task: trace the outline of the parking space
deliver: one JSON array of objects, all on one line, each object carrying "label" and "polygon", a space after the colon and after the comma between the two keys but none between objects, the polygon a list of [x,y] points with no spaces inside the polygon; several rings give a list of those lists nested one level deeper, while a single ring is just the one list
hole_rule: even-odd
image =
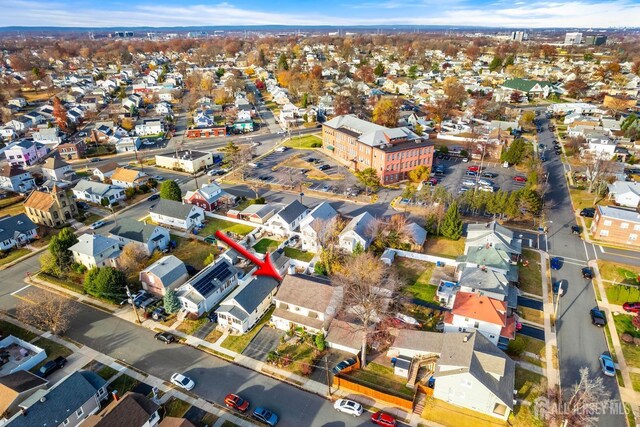
[{"label": "parking space", "polygon": [[274,328],[266,326],[264,326],[255,336],[247,346],[242,353],[243,355],[259,361],[265,361],[269,352],[276,349],[282,336],[284,336],[284,332]]},{"label": "parking space", "polygon": [[504,168],[501,163],[493,162],[483,162],[481,170],[479,161],[464,162],[459,158],[452,157],[448,160],[444,159],[434,159],[434,173],[440,164],[444,170],[444,174],[440,174],[436,173],[435,176],[441,185],[454,194],[461,194],[467,189],[471,189],[478,184],[478,188],[487,191],[491,188],[495,191],[501,190],[509,192],[521,189],[525,186],[526,182],[524,179],[520,183],[513,178],[517,176],[524,177],[524,175],[517,172],[514,167]]}]

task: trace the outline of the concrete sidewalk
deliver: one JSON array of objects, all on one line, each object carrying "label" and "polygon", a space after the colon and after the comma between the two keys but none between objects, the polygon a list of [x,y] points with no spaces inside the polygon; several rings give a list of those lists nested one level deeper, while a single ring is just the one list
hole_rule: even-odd
[{"label": "concrete sidewalk", "polygon": [[549,264],[549,256],[547,252],[537,250],[540,255],[542,295],[543,305],[543,323],[545,335],[545,355],[546,367],[545,371],[548,382],[548,386],[551,388],[561,387],[559,369],[555,368],[553,364],[554,356],[554,346],[557,350],[557,340],[555,326],[552,325],[552,318],[555,318],[555,310],[553,302],[553,295],[548,293],[549,287],[550,274],[547,267]]}]

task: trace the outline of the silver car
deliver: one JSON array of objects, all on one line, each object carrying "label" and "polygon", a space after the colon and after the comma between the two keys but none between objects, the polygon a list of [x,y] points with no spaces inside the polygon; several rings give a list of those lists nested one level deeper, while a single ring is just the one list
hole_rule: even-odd
[{"label": "silver car", "polygon": [[462,183],[463,186],[472,187],[474,187],[476,184],[477,183],[473,180],[463,180]]}]

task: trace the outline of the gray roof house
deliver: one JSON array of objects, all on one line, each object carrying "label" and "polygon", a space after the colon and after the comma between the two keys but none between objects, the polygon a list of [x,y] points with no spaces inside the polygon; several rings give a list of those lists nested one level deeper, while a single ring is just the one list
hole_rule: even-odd
[{"label": "gray roof house", "polygon": [[46,388],[48,381],[45,379],[26,370],[20,370],[1,377],[0,378],[0,414],[3,414],[4,418],[8,418],[14,415],[18,409],[18,405],[38,390]]},{"label": "gray roof house", "polygon": [[199,316],[209,311],[214,307],[237,286],[238,270],[233,266],[224,258],[220,257],[213,263],[208,265],[188,281],[181,286],[177,288],[176,292],[184,310]]},{"label": "gray roof house", "polygon": [[139,274],[139,278],[142,284],[143,289],[157,295],[164,295],[169,290],[174,289],[186,282],[189,276],[186,266],[183,261],[172,255],[168,255],[161,258],[143,270]]},{"label": "gray roof house", "polygon": [[270,218],[275,214],[275,210],[273,206],[268,204],[252,204],[243,210],[239,213],[239,217],[244,220],[245,220],[259,224],[264,224]]},{"label": "gray roof house", "polygon": [[613,198],[616,204],[620,206],[633,208],[637,208],[640,203],[640,183],[628,181],[617,181],[608,185],[608,195],[609,199]]},{"label": "gray roof house", "polygon": [[119,241],[121,246],[123,246],[130,242],[134,242],[140,245],[145,252],[150,256],[156,249],[163,250],[169,246],[170,236],[169,231],[163,227],[153,225],[127,218],[120,218],[117,223],[110,231],[110,236]]},{"label": "gray roof house", "polygon": [[38,390],[19,405],[24,411],[16,413],[13,417],[9,419],[6,425],[13,427],[56,426],[74,427],[80,424],[89,416],[95,413],[100,409],[101,401],[107,398],[106,381],[92,371],[76,371],[58,383],[48,390]]},{"label": "gray roof house", "polygon": [[120,245],[119,241],[114,239],[97,234],[92,234],[86,233],[79,237],[78,242],[69,248],[73,255],[74,261],[85,266],[89,269],[107,266],[116,266],[116,261],[120,253]]},{"label": "gray roof house", "polygon": [[267,228],[273,233],[282,236],[289,236],[293,231],[297,229],[301,221],[309,212],[309,208],[304,205],[297,200],[294,200],[275,214],[275,215],[268,220],[266,224]]},{"label": "gray roof house", "polygon": [[81,179],[72,190],[74,195],[77,199],[94,203],[101,204],[101,201],[106,198],[110,204],[115,203],[125,198],[125,194],[124,189],[113,185],[90,181],[85,179]]},{"label": "gray roof house", "polygon": [[26,171],[17,165],[4,164],[0,169],[0,188],[16,192],[27,192],[35,187],[35,181],[30,172]]},{"label": "gray roof house", "polygon": [[149,208],[151,220],[158,224],[186,231],[190,230],[203,224],[205,217],[204,209],[196,205],[165,199],[161,199],[153,206]]},{"label": "gray roof house", "polygon": [[322,202],[313,209],[311,211],[300,223],[300,230],[302,237],[302,249],[313,252],[317,252],[319,248],[318,245],[318,231],[325,229],[334,218],[338,217],[338,212],[327,202]]},{"label": "gray roof house", "polygon": [[369,228],[376,219],[368,212],[364,212],[353,218],[342,231],[339,236],[339,246],[343,249],[351,253],[359,246],[364,250],[368,248],[372,239],[370,233]]},{"label": "gray roof house", "polygon": [[522,249],[522,242],[521,238],[517,237],[514,232],[498,224],[496,220],[486,224],[470,224],[467,228],[467,237],[465,243],[465,255],[478,250],[478,248],[483,248],[488,249],[493,248],[508,253],[513,261],[517,261],[521,255]]},{"label": "gray roof house", "polygon": [[513,309],[517,308],[517,299],[519,292],[506,275],[498,271],[495,271],[488,268],[469,267],[462,270],[458,283],[459,289],[463,292],[471,292],[487,296],[500,301],[506,301],[508,309]]},{"label": "gray roof house", "polygon": [[422,248],[426,240],[427,236],[427,231],[423,228],[417,224],[413,222],[405,224],[404,230],[408,236],[411,240],[412,247],[416,249]]},{"label": "gray roof house", "polygon": [[22,213],[14,216],[5,216],[0,218],[0,250],[7,250],[20,245],[25,244],[38,237],[37,236],[38,227],[30,220],[26,214]]},{"label": "gray roof house", "polygon": [[413,330],[398,330],[397,336],[387,355],[391,357],[404,356],[413,359],[408,375],[410,381],[414,380],[420,366],[426,363],[433,363],[433,358],[437,360],[433,377],[435,378],[434,397],[454,405],[466,408],[504,420],[508,419],[510,413],[513,408],[513,393],[515,381],[515,362],[479,332],[459,333],[438,333]]},{"label": "gray roof house", "polygon": [[241,334],[248,332],[261,318],[271,305],[273,297],[277,290],[278,282],[272,278],[261,276],[254,276],[252,280],[225,299],[217,310],[219,324],[234,330]]}]

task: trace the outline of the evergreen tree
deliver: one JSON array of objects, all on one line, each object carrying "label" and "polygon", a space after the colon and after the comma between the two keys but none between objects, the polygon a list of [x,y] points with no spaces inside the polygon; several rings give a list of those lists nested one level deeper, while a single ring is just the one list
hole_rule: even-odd
[{"label": "evergreen tree", "polygon": [[73,261],[73,255],[68,249],[77,243],[78,239],[69,226],[60,231],[57,235],[54,235],[49,244],[49,251],[57,261],[62,270],[67,270]]},{"label": "evergreen tree", "polygon": [[94,268],[88,272],[85,277],[84,287],[86,292],[93,296],[105,298],[114,301],[121,299],[125,294],[126,277],[123,272],[112,267]]},{"label": "evergreen tree", "polygon": [[281,53],[281,54],[278,61],[278,69],[286,71],[290,70],[289,69],[289,67],[287,59],[284,53]]},{"label": "evergreen tree", "polygon": [[458,240],[462,236],[463,228],[463,223],[458,210],[458,204],[454,200],[449,206],[445,215],[444,219],[440,228],[441,235],[446,238],[452,240]]},{"label": "evergreen tree", "polygon": [[170,290],[165,293],[163,300],[163,306],[167,313],[171,314],[176,312],[180,309],[181,305],[179,300],[176,294],[175,290]]},{"label": "evergreen tree", "polygon": [[163,199],[178,201],[178,202],[182,201],[182,194],[181,190],[176,182],[172,180],[167,180],[162,183],[160,191],[160,197]]},{"label": "evergreen tree", "polygon": [[516,138],[510,145],[507,151],[503,152],[501,157],[501,161],[506,162],[510,164],[519,164],[523,160],[526,153],[526,144],[523,138]]},{"label": "evergreen tree", "polygon": [[518,196],[517,192],[511,192],[508,197],[506,201],[504,212],[508,218],[513,218],[517,217],[519,213],[518,202]]},{"label": "evergreen tree", "polygon": [[379,62],[374,69],[374,72],[375,76],[380,77],[384,75],[385,70],[383,64]]}]

